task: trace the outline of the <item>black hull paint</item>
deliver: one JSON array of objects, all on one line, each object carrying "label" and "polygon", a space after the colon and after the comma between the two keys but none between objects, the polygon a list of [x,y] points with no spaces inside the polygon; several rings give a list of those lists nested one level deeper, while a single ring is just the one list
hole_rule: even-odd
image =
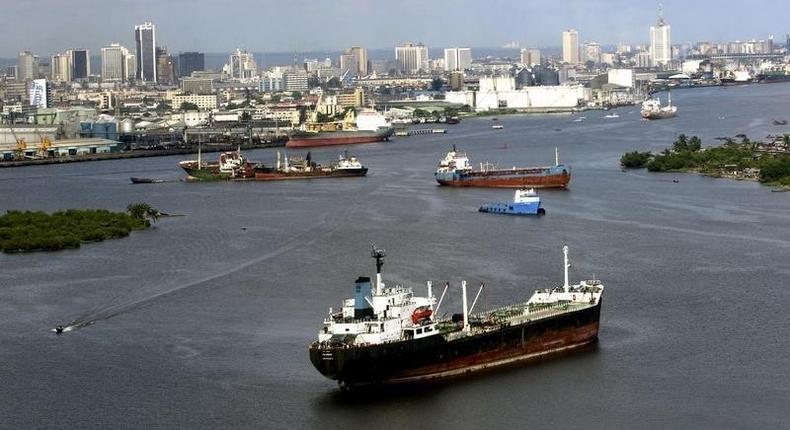
[{"label": "black hull paint", "polygon": [[439,335],[421,339],[369,346],[353,347],[319,347],[314,343],[310,348],[310,360],[323,376],[338,381],[342,387],[414,382],[451,377],[491,367],[539,358],[593,343],[597,340],[601,300],[592,307],[471,336],[450,341]]}]

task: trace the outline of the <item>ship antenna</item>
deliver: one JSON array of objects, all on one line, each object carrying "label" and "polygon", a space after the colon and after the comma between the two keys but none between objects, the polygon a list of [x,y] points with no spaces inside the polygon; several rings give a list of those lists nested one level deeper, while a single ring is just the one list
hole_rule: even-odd
[{"label": "ship antenna", "polygon": [[564,292],[567,293],[569,288],[569,274],[568,270],[570,266],[568,255],[568,251],[569,249],[567,245],[565,245],[564,247],[563,245],[564,261]]},{"label": "ship antenna", "polygon": [[381,269],[384,263],[384,258],[386,254],[385,250],[377,248],[374,244],[371,244],[371,257],[376,260],[376,271],[377,269],[376,278],[376,294],[381,296],[382,292]]}]

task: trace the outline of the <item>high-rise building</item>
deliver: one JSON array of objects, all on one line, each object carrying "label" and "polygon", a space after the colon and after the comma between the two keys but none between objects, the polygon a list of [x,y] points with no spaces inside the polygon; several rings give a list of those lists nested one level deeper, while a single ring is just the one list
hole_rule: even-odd
[{"label": "high-rise building", "polygon": [[365,76],[369,73],[369,68],[367,51],[365,48],[357,46],[353,46],[346,51],[346,55],[347,54],[351,55],[356,63],[357,75],[361,76]]},{"label": "high-rise building", "polygon": [[360,75],[359,67],[359,63],[357,59],[353,55],[348,53],[340,54],[340,68],[343,73],[347,72],[351,77]]},{"label": "high-rise building", "polygon": [[309,88],[309,77],[307,73],[303,70],[291,70],[283,74],[283,78],[285,90],[290,91],[307,91]]},{"label": "high-rise building", "polygon": [[395,48],[395,57],[403,72],[409,74],[415,74],[421,70],[428,71],[428,61],[429,63],[428,48],[421,44],[415,45],[411,43],[406,44],[406,45]]},{"label": "high-rise building", "polygon": [[230,55],[229,70],[230,77],[236,79],[248,79],[257,76],[257,66],[252,53],[237,48],[235,52]]},{"label": "high-rise building", "polygon": [[179,76],[183,77],[190,76],[192,72],[205,70],[205,60],[204,53],[198,52],[181,52],[178,58]]},{"label": "high-rise building", "polygon": [[471,49],[464,47],[457,47],[453,48],[446,48],[444,51],[444,71],[466,70],[471,67],[472,59]]},{"label": "high-rise building", "polygon": [[591,61],[595,64],[599,64],[601,61],[601,47],[599,43],[593,42],[588,42],[584,44],[584,51],[583,49],[584,58],[584,62]]},{"label": "high-rise building", "polygon": [[662,7],[659,5],[659,17],[656,25],[650,27],[650,38],[651,42],[650,49],[652,66],[659,67],[666,67],[672,61],[671,40],[671,31],[670,26],[664,20]]},{"label": "high-rise building", "polygon": [[90,74],[90,57],[89,50],[79,48],[81,49],[71,49],[67,51],[71,55],[72,77],[71,75],[72,80],[76,80],[87,79]]},{"label": "high-rise building", "polygon": [[18,57],[18,63],[16,80],[22,81],[36,79],[38,74],[38,57],[33,54],[29,51],[20,51]]},{"label": "high-rise building", "polygon": [[101,74],[102,80],[109,81],[121,81],[126,80],[129,74],[127,70],[128,63],[127,58],[129,54],[128,49],[117,43],[111,43],[110,45],[106,46],[101,49],[101,57],[102,61]]},{"label": "high-rise building", "polygon": [[150,22],[146,22],[143,24],[135,26],[136,60],[136,79],[147,82],[157,82],[156,55],[156,46],[155,25]]},{"label": "high-rise building", "polygon": [[136,79],[137,67],[136,55],[129,52],[126,58],[126,75],[125,79],[128,81],[132,81]]},{"label": "high-rise building", "polygon": [[46,79],[33,79],[29,89],[29,102],[31,106],[44,109],[52,106],[52,98],[50,85]]},{"label": "high-rise building", "polygon": [[51,80],[55,82],[70,82],[72,79],[72,74],[71,56],[68,52],[55,54],[51,58]]},{"label": "high-rise building", "polygon": [[448,83],[451,90],[454,91],[459,91],[463,89],[464,85],[464,75],[463,71],[452,71],[449,75]]},{"label": "high-rise building", "polygon": [[168,55],[167,47],[156,47],[156,55],[157,83],[172,84],[177,81],[177,69],[176,60],[172,57]]},{"label": "high-rise building", "polygon": [[541,64],[541,54],[539,49],[529,48],[523,48],[520,52],[520,62],[528,67],[532,67]]},{"label": "high-rise building", "polygon": [[569,64],[578,64],[580,60],[579,53],[579,39],[578,32],[573,29],[562,32],[563,62]]}]

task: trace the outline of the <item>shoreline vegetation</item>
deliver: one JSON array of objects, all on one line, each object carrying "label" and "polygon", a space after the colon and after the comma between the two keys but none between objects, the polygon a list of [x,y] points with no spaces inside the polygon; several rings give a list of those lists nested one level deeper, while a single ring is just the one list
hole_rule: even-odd
[{"label": "shoreline vegetation", "polygon": [[634,151],[623,154],[619,162],[624,169],[646,168],[652,172],[694,172],[708,176],[732,179],[758,181],[764,184],[785,187],[790,187],[790,135],[776,136],[769,136],[770,142],[751,141],[746,135],[738,135],[734,138],[716,138],[723,141],[722,145],[703,148],[700,139],[696,136],[688,137],[681,133],[671,147],[659,153]]},{"label": "shoreline vegetation", "polygon": [[10,210],[0,217],[0,251],[7,253],[13,253],[62,250],[79,248],[81,244],[125,237],[129,236],[131,231],[148,229],[162,214],[146,203],[129,204],[126,212],[112,212],[100,209],[70,209],[49,214],[42,211],[28,211]]}]

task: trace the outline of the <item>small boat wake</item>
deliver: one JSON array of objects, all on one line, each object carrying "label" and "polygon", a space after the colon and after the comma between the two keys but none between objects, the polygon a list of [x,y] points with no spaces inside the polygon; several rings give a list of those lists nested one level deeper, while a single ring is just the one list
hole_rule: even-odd
[{"label": "small boat wake", "polygon": [[[331,217],[328,213],[322,221],[312,228],[300,234],[294,236],[280,247],[253,259],[209,276],[176,286],[152,295],[128,302],[97,308],[85,313],[65,324],[60,324],[50,330],[59,335],[75,331],[92,325],[99,321],[106,320],[136,310],[141,309],[152,304],[158,299],[168,296],[184,289],[194,287],[216,279],[221,278],[276,257],[298,248],[308,246],[338,230],[345,219],[358,209],[361,203],[356,203],[348,206]],[[121,293],[110,300],[110,303],[117,302]],[[316,234],[316,230],[321,230],[321,233]]]}]

